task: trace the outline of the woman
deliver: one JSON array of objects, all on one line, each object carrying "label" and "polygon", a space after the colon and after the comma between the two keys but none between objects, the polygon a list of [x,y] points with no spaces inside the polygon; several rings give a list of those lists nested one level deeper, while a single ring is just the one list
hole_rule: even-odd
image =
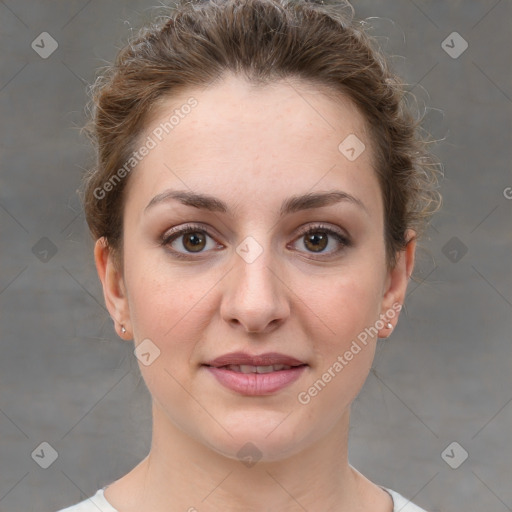
[{"label": "woman", "polygon": [[152,397],[152,444],[148,456],[126,475],[67,511],[169,512],[182,511],[422,511],[397,492],[370,481],[348,463],[349,409],[369,374],[378,338],[388,337],[396,325],[413,268],[416,242],[429,216],[439,205],[435,168],[418,133],[417,123],[405,107],[401,82],[389,70],[384,59],[342,4],[327,6],[304,1],[268,0],[197,1],[180,3],[163,22],[147,28],[121,51],[107,75],[96,83],[91,131],[97,144],[98,162],[84,184],[87,221],[95,240],[95,259],[107,306],[121,339],[134,340],[140,370]]}]

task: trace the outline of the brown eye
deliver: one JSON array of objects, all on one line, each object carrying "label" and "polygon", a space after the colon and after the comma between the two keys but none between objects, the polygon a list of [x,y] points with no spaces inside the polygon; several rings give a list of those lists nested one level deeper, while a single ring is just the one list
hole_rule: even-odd
[{"label": "brown eye", "polygon": [[324,250],[328,243],[328,236],[325,232],[317,231],[310,234],[304,235],[304,241],[305,239],[304,245],[310,250],[314,252],[320,252]]},{"label": "brown eye", "polygon": [[196,231],[198,232],[193,232],[182,235],[183,239],[182,244],[185,249],[191,252],[200,252],[205,246],[206,242],[206,238],[202,232]]},{"label": "brown eye", "polygon": [[162,238],[162,245],[168,247],[176,257],[187,257],[187,255],[199,254],[207,252],[208,249],[214,248],[218,245],[210,241],[210,246],[208,246],[208,241],[214,238],[205,230],[197,226],[190,225],[180,229],[174,229],[166,233]]},{"label": "brown eye", "polygon": [[295,243],[302,242],[302,246],[306,249],[306,252],[319,254],[321,256],[332,256],[340,252],[347,247],[351,246],[351,242],[348,236],[329,227],[321,225],[304,228]]}]

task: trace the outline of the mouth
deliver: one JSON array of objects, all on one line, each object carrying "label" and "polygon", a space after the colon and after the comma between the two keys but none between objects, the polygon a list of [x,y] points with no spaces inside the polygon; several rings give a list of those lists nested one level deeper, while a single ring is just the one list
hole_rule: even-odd
[{"label": "mouth", "polygon": [[239,352],[225,355],[201,365],[223,386],[239,394],[247,396],[257,396],[274,394],[291,384],[299,378],[310,365],[298,359],[278,353],[270,353],[258,355],[251,355]]}]

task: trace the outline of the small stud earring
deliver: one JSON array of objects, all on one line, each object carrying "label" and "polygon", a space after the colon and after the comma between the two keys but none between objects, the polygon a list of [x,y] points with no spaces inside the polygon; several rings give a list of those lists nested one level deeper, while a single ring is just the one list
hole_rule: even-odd
[{"label": "small stud earring", "polygon": [[121,326],[121,331],[124,335],[126,332],[126,328],[123,326],[125,325]]},{"label": "small stud earring", "polygon": [[393,326],[389,321],[386,326],[388,329],[392,329],[393,327]]}]

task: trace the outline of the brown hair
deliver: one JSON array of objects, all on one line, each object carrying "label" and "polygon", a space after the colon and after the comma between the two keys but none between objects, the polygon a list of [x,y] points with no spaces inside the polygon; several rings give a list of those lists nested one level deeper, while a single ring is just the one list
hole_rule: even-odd
[{"label": "brown hair", "polygon": [[405,233],[409,227],[419,235],[423,230],[429,217],[441,204],[437,178],[441,168],[427,149],[428,143],[408,103],[403,82],[393,73],[375,42],[362,28],[363,23],[354,21],[352,8],[348,2],[339,1],[328,4],[303,0],[178,0],[177,5],[161,18],[145,27],[119,52],[115,61],[92,87],[91,119],[87,127],[97,150],[97,164],[84,179],[84,202],[86,219],[94,238],[104,237],[113,251],[122,255],[123,195],[128,178],[125,171],[121,180],[119,172],[130,158],[151,114],[163,98],[195,86],[210,86],[230,72],[245,76],[250,83],[260,85],[288,78],[298,78],[318,87],[350,98],[364,116],[371,137],[374,161],[384,200],[385,241],[388,266],[394,266],[397,252],[406,247]]}]

